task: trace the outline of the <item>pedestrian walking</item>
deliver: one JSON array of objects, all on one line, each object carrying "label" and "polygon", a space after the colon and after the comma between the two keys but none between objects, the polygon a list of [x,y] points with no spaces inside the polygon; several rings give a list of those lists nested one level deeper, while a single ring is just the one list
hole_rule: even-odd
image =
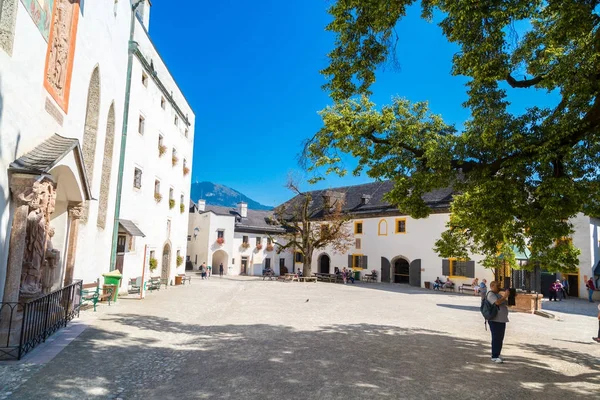
[{"label": "pedestrian walking", "polygon": [[488,289],[487,286],[487,280],[483,278],[479,285],[479,293],[481,297],[482,301],[486,299]]},{"label": "pedestrian walking", "polygon": [[487,294],[486,299],[489,303],[494,304],[498,307],[497,315],[487,321],[490,327],[491,335],[491,346],[492,348],[491,361],[497,363],[503,363],[503,359],[500,357],[507,323],[509,322],[508,317],[507,299],[510,293],[508,289],[504,291],[501,295],[498,281],[492,281],[490,284],[490,289]]},{"label": "pedestrian walking", "polygon": [[219,268],[219,274],[221,278],[222,278],[224,270],[224,268],[223,263],[220,263]]},{"label": "pedestrian walking", "polygon": [[207,271],[207,276],[209,279],[212,274],[212,266],[208,266],[207,268],[208,272]]},{"label": "pedestrian walking", "polygon": [[596,337],[591,338],[598,343],[600,343],[600,304],[598,307],[599,312],[598,313],[598,321],[599,323],[598,336]]},{"label": "pedestrian walking", "polygon": [[203,262],[200,267],[199,269],[201,273],[201,278],[204,279],[206,278],[207,269],[206,264],[206,262]]},{"label": "pedestrian walking", "polygon": [[549,301],[562,301],[562,285],[558,279],[555,282],[550,285],[549,292]]},{"label": "pedestrian walking", "polygon": [[562,285],[563,298],[566,300],[568,297],[569,285],[568,280],[566,276],[563,276],[563,279],[561,283]]},{"label": "pedestrian walking", "polygon": [[588,298],[589,302],[593,302],[593,294],[596,288],[593,281],[592,277],[590,277],[586,284],[586,288],[588,289]]}]

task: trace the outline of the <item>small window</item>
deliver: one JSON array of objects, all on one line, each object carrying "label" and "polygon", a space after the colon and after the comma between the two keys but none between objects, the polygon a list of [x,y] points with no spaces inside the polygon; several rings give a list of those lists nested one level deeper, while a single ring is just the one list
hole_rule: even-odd
[{"label": "small window", "polygon": [[188,138],[188,135],[189,131],[187,127],[185,130],[185,137]]},{"label": "small window", "polygon": [[261,244],[261,237],[256,237],[256,244],[257,246]]},{"label": "small window", "polygon": [[467,276],[469,276],[467,266],[468,268],[468,261],[451,259],[450,262],[450,272],[451,276],[469,277]]},{"label": "small window", "polygon": [[184,157],[183,162],[183,167],[184,169],[187,168],[187,161]]},{"label": "small window", "polygon": [[180,203],[183,204],[184,204],[184,195],[181,195],[180,198]]},{"label": "small window", "polygon": [[179,117],[176,115],[174,118],[174,125],[177,126],[178,126],[179,122]]},{"label": "small window", "polygon": [[304,258],[302,254],[302,253],[298,252],[295,252],[295,262],[298,263],[302,263],[304,262]]},{"label": "small window", "polygon": [[144,72],[142,72],[142,83],[146,88],[148,85],[148,75]]},{"label": "small window", "polygon": [[224,230],[218,230],[217,233],[219,239],[223,239],[224,237]]},{"label": "small window", "polygon": [[174,190],[175,189],[171,188],[169,190],[169,199],[172,200],[174,199]]},{"label": "small window", "polygon": [[166,108],[166,102],[165,98],[161,96],[161,107],[164,111]]},{"label": "small window", "polygon": [[358,221],[354,223],[354,233],[357,234],[362,234],[363,232],[363,225],[362,221]]},{"label": "small window", "polygon": [[243,236],[243,243],[248,243],[249,239],[248,236]]},{"label": "small window", "polygon": [[396,233],[406,233],[406,219],[404,218],[400,219],[396,219]]},{"label": "small window", "polygon": [[149,259],[153,259],[157,258],[155,256],[155,251],[151,250],[153,251],[150,251],[150,254]]},{"label": "small window", "polygon": [[272,243],[271,238],[267,237],[267,246],[271,245]]},{"label": "small window", "polygon": [[144,134],[145,126],[145,119],[141,114],[139,117],[139,123],[138,130],[139,134],[143,135]]},{"label": "small window", "polygon": [[154,189],[155,194],[159,194],[160,192],[160,182],[159,180],[155,180],[155,191]]},{"label": "small window", "polygon": [[355,248],[358,249],[356,250],[361,249],[361,240],[360,238],[356,238],[355,241]]},{"label": "small window", "polygon": [[167,219],[167,236],[170,236],[171,230],[171,220],[169,219]]},{"label": "small window", "polygon": [[158,143],[159,147],[163,146],[163,143],[164,139],[162,135],[159,135]]},{"label": "small window", "polygon": [[134,171],[134,188],[139,189],[141,188],[142,182],[142,170],[138,168],[135,168]]},{"label": "small window", "polygon": [[191,235],[188,235],[187,237],[187,241],[191,241]]}]

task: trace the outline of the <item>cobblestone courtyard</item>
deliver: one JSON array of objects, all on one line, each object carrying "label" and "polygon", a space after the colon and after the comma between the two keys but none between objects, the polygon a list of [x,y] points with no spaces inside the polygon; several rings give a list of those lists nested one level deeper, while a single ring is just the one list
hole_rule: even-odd
[{"label": "cobblestone courtyard", "polygon": [[122,299],[111,307],[104,306],[96,313],[85,311],[80,319],[89,327],[44,366],[28,363],[0,365],[3,387],[0,398],[29,399],[363,399],[371,398],[412,399],[446,398],[467,399],[563,399],[592,398],[600,393],[600,346],[590,340],[596,331],[595,305],[576,300],[551,305],[561,321],[511,312],[503,354],[507,361],[502,365],[491,364],[489,354],[489,332],[485,331],[476,296],[445,294],[395,285],[377,284],[340,285],[323,283],[285,283],[238,277],[221,279],[213,277],[208,282],[194,278],[192,284],[149,294],[144,301]]}]

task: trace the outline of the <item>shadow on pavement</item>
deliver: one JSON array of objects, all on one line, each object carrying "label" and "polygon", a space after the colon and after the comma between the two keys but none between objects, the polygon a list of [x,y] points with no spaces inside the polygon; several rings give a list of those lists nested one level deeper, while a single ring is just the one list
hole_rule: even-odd
[{"label": "shadow on pavement", "polygon": [[469,311],[473,311],[480,312],[480,308],[476,306],[465,306],[461,305],[445,304],[437,304],[437,306],[442,307],[460,310]]},{"label": "shadow on pavement", "polygon": [[[549,397],[565,399],[587,398],[600,388],[600,371],[596,358],[590,355],[563,349],[523,344],[523,352],[501,365],[492,364],[489,359],[489,346],[487,342],[456,337],[436,331],[367,324],[338,325],[324,326],[317,330],[302,331],[283,326],[259,324],[249,325],[201,326],[154,316],[115,313],[110,319],[130,331],[135,328],[148,337],[144,339],[124,333],[90,328],[13,394],[15,399],[92,399],[101,398],[144,399],[367,399],[372,398],[443,399],[545,399]],[[555,364],[564,362],[574,363],[588,367],[588,373],[566,375],[555,371]],[[538,355],[546,357],[543,364],[538,359]],[[169,335],[169,341],[157,339]]]}]

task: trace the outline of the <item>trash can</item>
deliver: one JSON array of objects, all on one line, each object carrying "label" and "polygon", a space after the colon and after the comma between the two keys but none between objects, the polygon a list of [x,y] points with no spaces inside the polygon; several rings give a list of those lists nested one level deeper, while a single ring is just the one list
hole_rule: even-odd
[{"label": "trash can", "polygon": [[355,271],[354,273],[354,277],[355,281],[360,281],[360,271]]},{"label": "trash can", "polygon": [[119,270],[115,270],[108,273],[102,275],[104,278],[104,284],[107,285],[114,285],[116,286],[113,294],[113,299],[111,299],[115,302],[117,301],[118,293],[118,288],[120,287],[120,283],[122,279],[122,276]]},{"label": "trash can", "polygon": [[424,282],[424,285],[425,289],[431,289],[431,283],[429,282]]},{"label": "trash can", "polygon": [[115,301],[115,293],[118,292],[118,286],[113,284],[104,284],[102,290],[103,294],[105,295],[109,293],[109,290],[112,290],[113,298],[112,296],[111,301]]},{"label": "trash can", "polygon": [[182,277],[180,276],[175,276],[175,285],[181,285],[182,283]]}]

